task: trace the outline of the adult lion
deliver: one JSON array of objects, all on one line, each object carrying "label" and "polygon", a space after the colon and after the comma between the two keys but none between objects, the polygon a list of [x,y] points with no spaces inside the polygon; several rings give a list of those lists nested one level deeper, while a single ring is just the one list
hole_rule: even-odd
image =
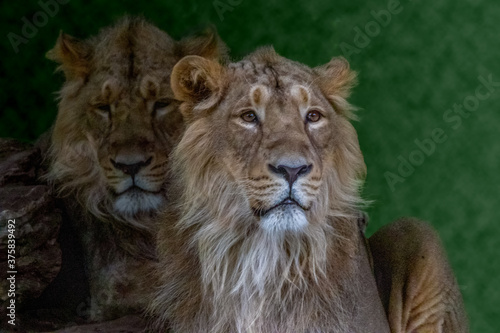
[{"label": "adult lion", "polygon": [[66,80],[60,92],[59,109],[51,140],[49,178],[63,196],[82,240],[91,293],[91,318],[95,320],[110,319],[143,307],[145,290],[149,287],[146,277],[155,258],[153,237],[154,231],[150,219],[165,202],[166,174],[169,153],[183,129],[182,116],[177,111],[178,103],[174,98],[170,85],[170,73],[175,63],[185,55],[197,55],[216,60],[225,58],[225,47],[214,32],[199,36],[176,41],[164,32],[140,18],[125,18],[115,25],[104,29],[96,36],[85,40],[79,40],[62,33],[55,46],[48,54],[49,58],[59,63]]},{"label": "adult lion", "polygon": [[[417,221],[401,222],[406,228],[396,228],[404,237],[391,230],[384,230],[380,235],[390,246],[379,246],[376,238],[373,243],[378,255],[390,247],[386,258],[374,258],[382,292],[391,293],[380,302],[376,281],[371,269],[359,211],[362,200],[358,192],[365,174],[365,166],[354,127],[348,122],[353,115],[347,97],[356,77],[344,59],[335,58],[327,64],[313,69],[279,56],[271,49],[261,49],[237,63],[224,67],[212,61],[194,56],[185,57],[173,68],[171,85],[177,99],[184,101],[179,108],[187,122],[186,132],[172,154],[171,195],[168,212],[163,216],[157,240],[161,262],[157,290],[150,305],[156,328],[164,331],[170,322],[174,332],[346,332],[467,332],[461,300],[454,277],[448,274],[448,264],[435,237]],[[404,242],[409,238],[416,245],[406,248]]]}]

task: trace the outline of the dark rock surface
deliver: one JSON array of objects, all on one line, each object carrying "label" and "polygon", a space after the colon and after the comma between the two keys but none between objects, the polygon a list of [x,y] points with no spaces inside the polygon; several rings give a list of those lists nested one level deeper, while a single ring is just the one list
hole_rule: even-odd
[{"label": "dark rock surface", "polygon": [[[61,252],[57,239],[62,220],[60,211],[56,207],[56,203],[49,186],[39,181],[38,177],[43,171],[41,167],[42,158],[40,149],[28,144],[9,139],[0,139],[0,289],[0,313],[6,313],[6,307],[12,298],[7,295],[11,285],[6,277],[15,275],[15,301],[17,314],[30,301],[39,296],[58,274],[61,266]],[[15,253],[9,252],[9,240],[9,234],[13,234],[15,238]],[[12,271],[17,273],[7,273]]]},{"label": "dark rock surface", "polygon": [[56,331],[56,333],[86,333],[91,332],[114,333],[129,333],[148,332],[144,320],[137,316],[125,316],[127,317],[120,318],[116,320],[100,323],[84,325],[69,327]]}]

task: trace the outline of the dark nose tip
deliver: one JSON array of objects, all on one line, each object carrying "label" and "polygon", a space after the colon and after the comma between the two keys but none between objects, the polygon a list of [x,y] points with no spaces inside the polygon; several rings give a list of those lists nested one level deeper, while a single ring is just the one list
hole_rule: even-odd
[{"label": "dark nose tip", "polygon": [[110,159],[111,162],[116,169],[120,170],[124,173],[128,175],[133,176],[139,172],[139,170],[146,166],[147,166],[151,163],[152,159],[152,157],[151,157],[145,161],[143,161],[136,163],[129,164],[116,162],[112,159]]},{"label": "dark nose tip", "polygon": [[288,182],[290,186],[291,187],[296,180],[301,176],[308,174],[311,170],[312,168],[312,164],[308,164],[310,165],[304,165],[297,167],[292,167],[284,165],[279,165],[276,167],[272,165],[269,165],[270,170],[274,173],[276,174],[283,175]]}]

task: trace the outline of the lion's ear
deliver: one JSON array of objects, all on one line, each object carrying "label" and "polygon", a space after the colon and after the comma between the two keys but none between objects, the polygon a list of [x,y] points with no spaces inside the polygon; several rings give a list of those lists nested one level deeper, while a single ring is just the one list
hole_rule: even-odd
[{"label": "lion's ear", "polygon": [[223,63],[228,62],[228,49],[225,43],[220,39],[214,26],[209,26],[203,33],[197,36],[186,37],[179,42],[180,54],[181,56],[196,55]]},{"label": "lion's ear", "polygon": [[46,57],[60,64],[58,69],[63,71],[67,79],[71,79],[81,77],[85,77],[89,74],[91,47],[85,42],[77,39],[61,32],[54,48],[46,53]]},{"label": "lion's ear", "polygon": [[334,57],[329,63],[315,68],[314,69],[319,78],[318,80],[320,87],[325,95],[329,98],[336,96],[345,99],[350,96],[351,89],[357,84],[357,76],[356,72],[351,70],[348,61],[342,57]]},{"label": "lion's ear", "polygon": [[198,56],[186,56],[177,63],[174,67],[171,76],[171,87],[177,100],[181,101],[186,103],[186,107],[182,108],[183,114],[186,118],[191,118],[196,115],[197,111],[205,110],[211,108],[219,101],[222,92],[224,76],[224,68],[217,62]]}]

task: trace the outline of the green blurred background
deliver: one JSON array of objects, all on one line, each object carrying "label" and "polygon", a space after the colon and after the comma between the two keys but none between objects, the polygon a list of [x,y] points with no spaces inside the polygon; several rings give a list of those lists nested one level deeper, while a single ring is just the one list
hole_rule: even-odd
[{"label": "green blurred background", "polygon": [[[356,126],[368,168],[365,197],[374,201],[369,211],[370,217],[369,234],[399,216],[415,216],[429,221],[438,229],[457,275],[471,321],[471,331],[476,333],[499,332],[500,304],[498,255],[500,246],[499,205],[500,114],[497,106],[500,95],[500,84],[479,88],[484,100],[473,97],[481,82],[480,77],[500,83],[500,58],[499,35],[500,7],[495,0],[447,0],[429,1],[417,0],[356,2],[351,0],[296,1],[254,0],[179,1],[169,0],[141,2],[133,0],[115,2],[100,0],[84,1],[62,0],[59,10],[15,51],[8,37],[11,32],[22,37],[23,18],[33,22],[34,15],[42,24],[42,5],[35,1],[2,1],[0,5],[0,57],[0,136],[32,140],[49,128],[56,115],[55,93],[62,83],[62,75],[53,74],[55,66],[43,56],[53,46],[60,29],[76,37],[88,37],[126,13],[141,14],[177,39],[209,23],[214,24],[232,52],[232,58],[238,59],[262,45],[272,44],[281,55],[314,66],[325,63],[333,56],[345,54],[354,69],[360,72],[360,82],[351,101],[361,108]],[[447,138],[428,155],[419,152],[415,140],[426,143],[436,128],[441,128]],[[465,101],[475,111],[461,115],[448,110]],[[401,159],[408,161],[409,157],[417,166],[408,172],[398,173]],[[391,187],[386,178],[397,176],[399,181]],[[375,16],[384,20],[376,24]],[[443,116],[456,117],[445,121]],[[390,21],[386,13],[392,11]]]}]

